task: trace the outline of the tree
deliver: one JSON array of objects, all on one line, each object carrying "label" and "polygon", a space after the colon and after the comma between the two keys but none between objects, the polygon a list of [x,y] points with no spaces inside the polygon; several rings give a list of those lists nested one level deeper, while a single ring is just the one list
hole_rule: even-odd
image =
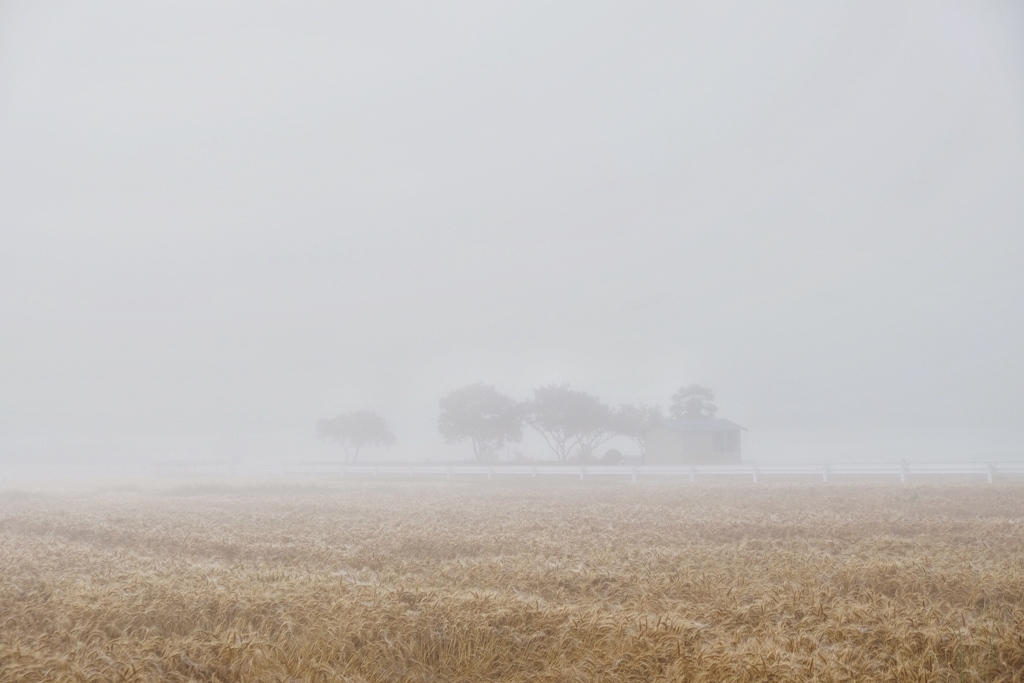
[{"label": "tree", "polygon": [[615,435],[611,410],[596,397],[584,392],[572,390],[566,385],[548,385],[534,390],[534,398],[524,403],[524,418],[529,425],[540,433],[559,460],[567,460],[574,450],[584,459],[589,458],[597,447]]},{"label": "tree", "polygon": [[372,411],[361,410],[343,414],[331,419],[322,419],[317,422],[317,437],[324,439],[330,439],[341,444],[346,456],[346,461],[357,459],[361,448],[365,446],[392,446],[396,440],[385,419]]},{"label": "tree", "polygon": [[495,459],[498,450],[509,442],[519,442],[522,438],[522,420],[515,400],[498,392],[493,386],[477,383],[453,391],[439,400],[440,410],[438,429],[448,444],[470,439],[476,461],[487,461]]},{"label": "tree", "polygon": [[672,403],[670,407],[670,415],[676,419],[692,419],[713,418],[717,412],[717,408],[714,403],[715,397],[714,392],[709,388],[697,385],[681,386],[672,397]]},{"label": "tree", "polygon": [[645,456],[646,446],[646,435],[648,430],[663,419],[662,407],[658,406],[650,406],[644,403],[637,406],[621,404],[614,414],[614,423],[617,434],[627,437],[639,447],[641,457]]}]

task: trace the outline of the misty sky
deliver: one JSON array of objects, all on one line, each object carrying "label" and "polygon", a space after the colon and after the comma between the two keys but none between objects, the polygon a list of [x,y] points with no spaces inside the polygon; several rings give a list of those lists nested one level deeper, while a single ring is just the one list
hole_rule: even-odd
[{"label": "misty sky", "polygon": [[746,457],[1023,459],[1024,428],[1024,9],[1019,3],[970,1],[727,3],[262,3],[244,2],[0,3],[0,464],[34,458],[325,457],[332,452],[313,438],[316,419],[355,409],[375,409],[390,421],[399,441],[388,458],[468,457],[469,447],[444,448],[435,428],[438,397],[466,383],[484,381],[520,399],[540,384],[568,382],[609,402],[667,402],[680,383],[713,386],[722,415],[744,425]]}]

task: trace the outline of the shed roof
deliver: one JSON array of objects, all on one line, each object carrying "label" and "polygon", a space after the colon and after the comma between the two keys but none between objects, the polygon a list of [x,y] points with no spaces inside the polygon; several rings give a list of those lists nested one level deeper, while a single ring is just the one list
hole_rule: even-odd
[{"label": "shed roof", "polygon": [[727,419],[721,418],[705,418],[703,419],[686,419],[664,420],[660,422],[655,426],[663,426],[678,432],[711,431],[721,431],[746,430],[745,428]]}]

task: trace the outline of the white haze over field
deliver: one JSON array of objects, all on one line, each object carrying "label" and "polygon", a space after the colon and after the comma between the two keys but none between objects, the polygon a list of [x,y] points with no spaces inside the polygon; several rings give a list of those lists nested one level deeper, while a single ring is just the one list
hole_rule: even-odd
[{"label": "white haze over field", "polygon": [[[341,456],[314,437],[316,419],[362,408],[387,417],[399,443],[369,457],[415,460],[469,457],[469,445],[445,446],[436,429],[438,399],[452,389],[481,380],[520,400],[541,384],[567,382],[610,403],[647,401],[665,406],[680,384],[702,383],[716,390],[720,415],[744,425],[745,460],[1024,460],[1024,5],[1006,1],[542,3],[263,3],[247,2],[0,2],[0,467],[43,462],[83,464],[187,458],[292,462]],[[543,458],[543,445],[530,440],[522,450]]]}]

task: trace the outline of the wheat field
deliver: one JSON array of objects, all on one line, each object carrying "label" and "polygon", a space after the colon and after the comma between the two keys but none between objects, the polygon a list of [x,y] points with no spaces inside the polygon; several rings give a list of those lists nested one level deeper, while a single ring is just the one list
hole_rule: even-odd
[{"label": "wheat field", "polygon": [[347,482],[317,487],[211,487],[135,489],[54,494],[0,493],[0,681],[980,681],[1024,681],[1024,490],[1023,486],[741,485],[582,485],[397,482]]}]

